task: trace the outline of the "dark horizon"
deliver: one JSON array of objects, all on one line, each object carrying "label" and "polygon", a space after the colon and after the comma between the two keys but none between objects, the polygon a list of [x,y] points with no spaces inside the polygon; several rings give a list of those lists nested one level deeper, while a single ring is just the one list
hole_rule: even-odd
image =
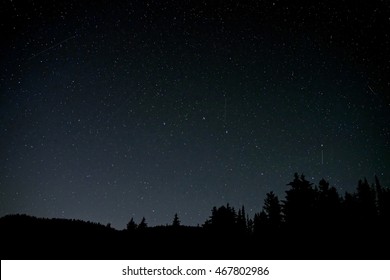
[{"label": "dark horizon", "polygon": [[228,203],[238,209],[243,205],[250,216],[261,211],[261,203],[270,191],[283,197],[294,172],[305,173],[309,182],[318,183],[323,177],[342,194],[355,191],[357,180],[365,178],[372,182],[376,174],[384,186],[390,186],[390,86],[389,82],[390,40],[389,5],[387,1],[339,1],[333,4],[322,1],[198,1],[137,1],[30,0],[30,1],[1,1],[0,86],[0,216],[10,213],[25,213],[33,216],[83,219],[123,228],[132,216],[138,223],[144,215],[150,225],[169,224],[176,212],[184,225],[200,225],[210,214],[211,207]]},{"label": "dark horizon", "polygon": [[355,193],[346,193],[343,197],[323,179],[316,187],[305,179],[304,175],[295,173],[283,200],[272,192],[267,193],[261,212],[255,214],[253,218],[248,216],[244,206],[236,209],[229,204],[212,208],[210,217],[201,225],[194,227],[183,225],[176,213],[171,224],[150,227],[144,217],[138,224],[132,218],[123,230],[112,229],[111,224],[104,225],[80,220],[50,219],[40,218],[24,215],[8,215],[0,218],[0,228],[3,236],[2,259],[45,259],[49,258],[62,259],[180,259],[333,259],[388,259],[390,246],[389,230],[390,212],[390,188],[382,186],[377,177],[371,186],[367,180],[360,180]]},{"label": "dark horizon", "polygon": [[[378,216],[382,210],[378,209],[383,206],[385,200],[390,206],[390,201],[388,196],[390,193],[390,187],[381,185],[379,177],[375,176],[375,182],[370,184],[367,178],[359,179],[356,190],[352,192],[339,193],[339,191],[327,181],[322,178],[318,184],[311,183],[302,172],[302,174],[294,173],[294,179],[285,186],[290,186],[285,192],[285,197],[280,197],[272,190],[266,194],[264,201],[259,203],[259,210],[251,215],[245,212],[244,219],[252,222],[263,212],[270,194],[275,197],[280,204],[280,217],[281,221],[284,221],[284,208],[286,204],[286,199],[290,191],[291,193],[291,186],[297,181],[303,181],[307,183],[306,187],[312,188],[314,192],[324,191],[324,186],[326,186],[325,192],[331,190],[338,198],[339,203],[348,203],[348,199],[354,198],[359,200],[359,192],[362,185],[366,188],[369,188],[369,192],[373,192],[373,197],[369,198],[378,210],[377,211]],[[221,205],[214,205],[210,208],[209,215],[202,222],[195,225],[189,224],[183,224],[177,212],[172,215],[171,223],[165,223],[149,224],[149,222],[142,213],[139,223],[131,215],[123,228],[116,228],[111,222],[103,223],[99,221],[83,220],[76,217],[69,218],[51,217],[45,217],[33,216],[26,213],[8,213],[3,216],[3,218],[9,216],[24,216],[41,219],[54,220],[64,220],[84,222],[90,223],[103,226],[120,231],[128,229],[130,220],[134,225],[135,227],[144,222],[146,227],[152,227],[171,226],[180,223],[177,225],[188,227],[202,227],[206,226],[213,213],[216,208],[220,209],[226,207],[231,209],[236,214],[243,209],[245,209],[245,205],[233,205],[228,202]],[[380,202],[379,196],[384,194],[383,201]],[[390,207],[386,205],[386,211],[389,211]],[[386,212],[386,215],[390,214]]]}]

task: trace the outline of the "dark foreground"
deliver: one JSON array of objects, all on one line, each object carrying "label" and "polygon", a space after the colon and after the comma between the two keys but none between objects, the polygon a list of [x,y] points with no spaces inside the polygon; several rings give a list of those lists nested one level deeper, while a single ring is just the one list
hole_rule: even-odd
[{"label": "dark foreground", "polygon": [[124,230],[120,231],[99,224],[75,220],[37,218],[24,215],[3,216],[0,220],[1,242],[1,259],[390,259],[390,240],[389,230],[385,228],[356,228],[349,230],[342,228],[338,231],[329,232],[325,231],[319,232],[309,228],[304,229],[285,229],[278,232],[258,234],[256,235],[242,232],[216,231],[202,227],[168,226],[152,227],[134,231]]}]

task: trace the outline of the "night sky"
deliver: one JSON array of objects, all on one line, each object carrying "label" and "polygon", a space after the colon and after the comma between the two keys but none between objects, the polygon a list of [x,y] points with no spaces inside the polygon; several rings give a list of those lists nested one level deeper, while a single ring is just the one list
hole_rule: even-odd
[{"label": "night sky", "polygon": [[282,199],[295,172],[303,173],[315,185],[323,177],[342,193],[356,190],[358,180],[365,177],[372,183],[376,174],[383,185],[390,186],[390,16],[389,1],[288,1],[27,1],[7,0],[0,3],[1,44],[0,48],[0,215],[24,213],[41,217],[73,218],[98,222],[122,229],[132,216],[137,223],[144,215],[148,225],[170,224],[176,212],[184,225],[202,224],[210,215],[212,207],[228,203],[237,208],[244,204],[250,217],[261,210],[265,194],[272,190]]}]

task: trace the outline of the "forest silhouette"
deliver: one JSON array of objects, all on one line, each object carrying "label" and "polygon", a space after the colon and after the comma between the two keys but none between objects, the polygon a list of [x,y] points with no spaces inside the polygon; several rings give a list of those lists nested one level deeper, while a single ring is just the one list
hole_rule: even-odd
[{"label": "forest silhouette", "polygon": [[149,227],[144,217],[138,224],[131,218],[124,230],[117,230],[108,225],[78,220],[39,218],[21,214],[3,216],[0,220],[0,229],[2,238],[1,259],[390,259],[390,188],[381,186],[377,176],[371,186],[366,179],[359,181],[355,192],[342,195],[324,179],[314,186],[302,175],[295,173],[284,198],[280,200],[274,192],[267,193],[261,211],[250,218],[243,206],[237,210],[229,204],[212,208],[210,217],[202,225],[194,227],[182,225],[179,217],[176,213],[170,225]]}]

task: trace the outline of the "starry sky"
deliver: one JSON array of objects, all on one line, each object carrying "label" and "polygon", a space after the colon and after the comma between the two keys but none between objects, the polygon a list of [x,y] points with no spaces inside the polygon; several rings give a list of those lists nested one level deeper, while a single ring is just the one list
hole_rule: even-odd
[{"label": "starry sky", "polygon": [[384,185],[390,186],[390,82],[390,4],[386,1],[332,1],[99,1],[1,1],[0,86],[0,215],[23,213],[43,217],[73,218],[111,224],[118,229],[123,229],[132,216],[137,223],[144,215],[149,225],[170,224],[176,212],[184,225],[202,224],[209,216],[212,207],[228,203],[237,208],[244,204],[250,217],[261,210],[266,192],[273,191],[282,199],[295,172],[303,173],[315,185],[323,177],[342,193],[355,190],[358,180],[365,177],[373,183],[375,173]]}]

